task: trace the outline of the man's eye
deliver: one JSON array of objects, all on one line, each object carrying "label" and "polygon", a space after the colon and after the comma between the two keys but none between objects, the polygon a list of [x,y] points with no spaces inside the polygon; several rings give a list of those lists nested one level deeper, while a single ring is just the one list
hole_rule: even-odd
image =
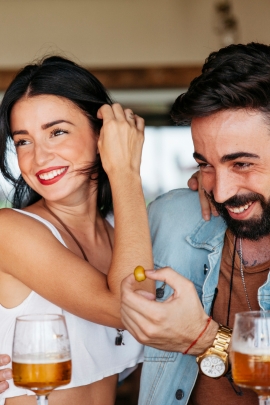
[{"label": "man's eye", "polygon": [[206,168],[212,167],[210,164],[206,163],[198,163],[197,167],[201,169]]},{"label": "man's eye", "polygon": [[253,164],[249,162],[236,162],[234,165],[234,167],[241,169],[250,168]]},{"label": "man's eye", "polygon": [[26,145],[30,144],[30,141],[22,139],[21,139],[17,141],[14,141],[14,145],[16,149],[17,147]]}]

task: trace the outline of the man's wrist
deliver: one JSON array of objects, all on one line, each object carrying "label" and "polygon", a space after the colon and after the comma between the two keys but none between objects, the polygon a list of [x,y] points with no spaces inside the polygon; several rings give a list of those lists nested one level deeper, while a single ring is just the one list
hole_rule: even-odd
[{"label": "man's wrist", "polygon": [[211,347],[216,337],[219,328],[219,324],[213,320],[211,320],[209,325],[207,329],[203,335],[198,341],[195,346],[191,348],[188,354],[191,354],[195,356],[198,356],[202,354],[210,347]]}]

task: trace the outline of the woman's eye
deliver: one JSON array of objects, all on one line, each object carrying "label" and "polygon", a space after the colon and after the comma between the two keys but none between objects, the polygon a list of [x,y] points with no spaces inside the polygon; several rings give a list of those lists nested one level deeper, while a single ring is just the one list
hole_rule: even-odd
[{"label": "woman's eye", "polygon": [[68,132],[68,131],[58,128],[54,129],[51,133],[52,137],[55,137],[60,135],[67,134]]},{"label": "woman's eye", "polygon": [[16,149],[17,147],[26,145],[30,144],[30,141],[22,139],[21,139],[17,141],[14,141],[14,145]]}]

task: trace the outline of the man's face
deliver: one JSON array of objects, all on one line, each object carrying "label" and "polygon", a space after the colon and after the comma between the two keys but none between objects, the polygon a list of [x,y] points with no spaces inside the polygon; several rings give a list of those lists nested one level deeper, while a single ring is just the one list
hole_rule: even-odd
[{"label": "man's face", "polygon": [[202,176],[202,186],[208,196],[227,223],[232,232],[239,237],[256,240],[270,233],[270,127],[261,113],[242,109],[240,110],[227,110],[216,113],[208,117],[198,118],[192,120],[191,128],[195,151],[194,156],[199,165]]}]

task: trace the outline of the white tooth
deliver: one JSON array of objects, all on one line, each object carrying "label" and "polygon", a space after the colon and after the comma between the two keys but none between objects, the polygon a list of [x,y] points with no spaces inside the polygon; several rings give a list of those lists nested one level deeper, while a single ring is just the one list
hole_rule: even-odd
[{"label": "white tooth", "polygon": [[57,174],[57,170],[53,170],[52,172],[54,177],[55,177],[59,174]]},{"label": "white tooth", "polygon": [[57,175],[60,175],[62,173],[62,169],[58,169],[57,171],[56,169]]},{"label": "white tooth", "polygon": [[241,213],[246,209],[244,207],[240,207],[239,210],[240,214]]},{"label": "white tooth", "polygon": [[248,209],[249,205],[247,203],[244,207],[245,210]]},{"label": "white tooth", "polygon": [[239,208],[235,208],[234,211],[235,213],[239,213],[240,211],[240,209]]}]

